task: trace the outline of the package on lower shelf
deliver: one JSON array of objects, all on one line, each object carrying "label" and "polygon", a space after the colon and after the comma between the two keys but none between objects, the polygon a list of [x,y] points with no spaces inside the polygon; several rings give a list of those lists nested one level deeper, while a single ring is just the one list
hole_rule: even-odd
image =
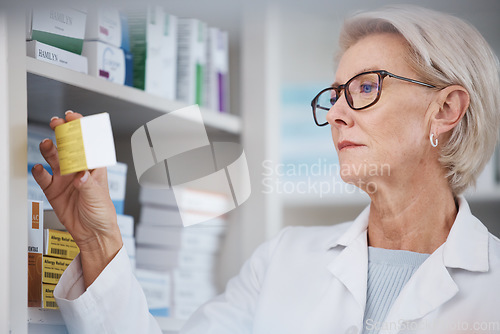
[{"label": "package on lower shelf", "polygon": [[138,245],[144,245],[162,247],[173,249],[180,249],[190,251],[196,251],[208,254],[213,254],[218,252],[220,247],[221,241],[220,237],[221,233],[217,234],[212,232],[208,229],[203,229],[161,226],[149,226],[145,224],[140,224],[137,228],[136,239]]},{"label": "package on lower shelf", "polygon": [[37,6],[37,8],[27,11],[27,20],[26,40],[36,40],[76,54],[81,54],[85,31],[86,19],[87,15],[85,11],[81,9],[69,8],[52,8],[44,6]]},{"label": "package on lower shelf", "polygon": [[73,260],[68,259],[58,258],[47,256],[43,256],[42,280],[43,283],[53,284],[57,284],[59,280],[63,273]]},{"label": "package on lower shelf", "polygon": [[32,175],[31,170],[35,164],[42,164],[45,169],[52,175],[52,170],[41,154],[39,147],[40,143],[46,138],[52,139],[53,143],[56,143],[54,132],[48,125],[44,125],[32,123],[28,123],[27,158],[28,166],[27,164],[28,178],[28,199],[32,200],[41,201],[43,202],[43,209],[45,210],[52,209],[42,190],[38,184],[34,179]]},{"label": "package on lower shelf", "polygon": [[155,270],[172,270],[178,268],[180,268],[191,271],[198,271],[207,273],[212,273],[217,263],[217,256],[214,254],[208,254],[197,252],[191,252],[183,250],[174,250],[170,249],[137,245],[136,250],[136,255],[137,267],[140,268]]},{"label": "package on lower shelf", "polygon": [[127,52],[130,52],[130,43],[128,23],[126,14],[116,8],[108,6],[102,6],[98,8],[90,8],[87,14],[87,19],[85,35],[85,40],[94,41],[100,41],[122,49]]},{"label": "package on lower shelf", "polygon": [[169,14],[160,6],[149,6],[141,10],[127,12],[130,31],[131,52],[134,58],[134,87],[141,89],[149,93],[154,94],[169,99],[175,99],[177,82],[176,80],[177,64],[177,17]]},{"label": "package on lower shelf", "polygon": [[69,69],[82,73],[87,74],[88,72],[88,67],[87,58],[83,56],[70,52],[36,41],[28,41],[26,47],[27,52],[27,56],[46,62]]},{"label": "package on lower shelf", "polygon": [[111,45],[98,41],[85,41],[83,45],[82,55],[88,58],[88,71],[90,75],[104,79],[108,81],[122,85],[133,86],[133,79],[132,75],[133,71],[133,56],[121,49]]},{"label": "package on lower shelf", "polygon": [[205,83],[207,56],[207,26],[204,22],[194,19],[182,18],[178,20],[178,41],[177,99],[185,102],[189,104],[197,104],[204,107],[205,97],[205,93],[204,89]]},{"label": "package on lower shelf", "polygon": [[205,104],[208,108],[222,112],[229,112],[229,65],[228,42],[228,33],[217,28],[212,27],[208,28],[207,53],[207,72],[205,80],[206,90],[206,100]]},{"label": "package on lower shelf", "polygon": [[69,232],[50,229],[44,229],[44,249],[43,254],[45,255],[68,259],[73,260],[79,252],[79,248],[73,238]]},{"label": "package on lower shelf", "polygon": [[171,301],[171,275],[167,272],[156,271],[144,269],[136,269],[135,275],[145,294],[150,313],[154,316],[163,317],[167,317],[170,315]]},{"label": "package on lower shelf", "polygon": [[28,271],[28,307],[40,307],[42,302],[42,269],[43,237],[43,203],[38,201],[32,201],[28,200],[28,215],[27,219],[28,227]]},{"label": "package on lower shelf", "polygon": [[127,164],[120,162],[115,163],[117,164],[107,167],[107,172],[108,186],[111,199],[115,207],[116,213],[119,215],[123,215],[124,211],[124,206],[126,190],[126,185],[127,171],[128,167]]},{"label": "package on lower shelf", "polygon": [[44,283],[42,285],[42,301],[43,299],[42,307],[46,309],[59,309],[59,308],[55,299],[54,295],[53,295],[56,284],[52,284]]}]

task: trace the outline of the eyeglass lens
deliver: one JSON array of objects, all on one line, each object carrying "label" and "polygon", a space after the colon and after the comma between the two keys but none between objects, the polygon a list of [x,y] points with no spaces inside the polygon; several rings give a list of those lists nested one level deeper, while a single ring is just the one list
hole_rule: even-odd
[{"label": "eyeglass lens", "polygon": [[[346,96],[347,101],[350,106],[355,109],[361,109],[371,104],[377,99],[379,88],[379,77],[377,73],[369,73],[357,76],[353,78],[348,82]],[[328,111],[337,101],[340,97],[335,90],[331,89],[332,90],[327,90],[318,96],[315,105],[315,110],[317,122],[320,124],[327,123],[326,116]]]}]

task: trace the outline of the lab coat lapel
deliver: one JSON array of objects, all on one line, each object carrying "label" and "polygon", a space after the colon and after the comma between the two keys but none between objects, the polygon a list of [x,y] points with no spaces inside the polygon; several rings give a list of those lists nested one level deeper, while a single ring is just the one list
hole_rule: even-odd
[{"label": "lab coat lapel", "polygon": [[415,273],[405,286],[391,308],[383,326],[387,330],[381,330],[379,334],[389,334],[398,333],[397,326],[405,321],[408,321],[420,319],[429,313],[438,308],[456,295],[459,289],[449,273],[443,262],[443,246],[442,246],[432,254],[421,266]]},{"label": "lab coat lapel", "polygon": [[470,271],[485,272],[489,270],[488,249],[488,232],[486,228],[477,218],[473,216],[465,199],[458,196],[459,211],[445,243],[438,248],[419,268],[405,286],[391,308],[385,322],[389,330],[380,332],[380,334],[398,333],[389,325],[419,319],[437,309],[456,295],[459,289],[449,272],[447,268],[459,268]]},{"label": "lab coat lapel", "polygon": [[332,274],[330,284],[305,322],[305,327],[308,333],[322,334],[339,333],[361,333],[366,301],[368,254],[366,229],[368,222],[369,209],[367,207],[358,217],[341,237],[332,238],[325,246],[325,251],[335,254],[333,260],[324,268]]}]

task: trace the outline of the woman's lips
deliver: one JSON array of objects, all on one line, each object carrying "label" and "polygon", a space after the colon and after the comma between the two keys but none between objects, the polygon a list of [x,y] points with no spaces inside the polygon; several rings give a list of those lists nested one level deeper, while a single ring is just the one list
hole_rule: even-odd
[{"label": "woman's lips", "polygon": [[363,146],[363,145],[348,141],[345,140],[338,143],[338,150],[341,151],[343,149],[353,148]]}]

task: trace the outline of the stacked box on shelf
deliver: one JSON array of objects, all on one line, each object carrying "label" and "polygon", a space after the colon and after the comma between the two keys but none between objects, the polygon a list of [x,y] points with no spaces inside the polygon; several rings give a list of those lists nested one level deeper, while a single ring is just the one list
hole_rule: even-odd
[{"label": "stacked box on shelf", "polygon": [[43,203],[36,201],[32,201],[28,200],[28,215],[27,219],[28,229],[28,271],[28,307],[40,307],[42,302],[42,264],[43,242],[43,231],[44,227],[43,220]]},{"label": "stacked box on shelf", "polygon": [[159,96],[169,99],[176,99],[177,47],[177,17],[169,14],[160,6],[149,6],[142,10],[132,11],[128,13],[128,20],[130,28],[130,35],[131,49],[134,59],[134,87]]},{"label": "stacked box on shelf", "polygon": [[126,190],[126,179],[128,167],[127,164],[118,161],[115,165],[107,167],[107,174],[108,186],[111,199],[115,207],[116,213],[120,215],[124,214],[124,206]]},{"label": "stacked box on shelf", "polygon": [[207,51],[207,74],[205,79],[206,85],[206,102],[205,104],[208,108],[222,112],[229,112],[229,74],[228,33],[217,28],[211,27],[208,28]]},{"label": "stacked box on shelf", "polygon": [[220,210],[220,205],[227,205],[227,198],[216,193],[199,192],[191,189],[185,189],[175,198],[172,191],[167,189],[141,188],[140,201],[142,205],[140,220],[136,234],[137,246],[136,255],[138,268],[149,270],[169,273],[172,284],[170,315],[175,318],[186,319],[202,304],[216,295],[217,291],[214,278],[217,261],[217,254],[220,249],[221,239],[225,232],[226,222],[224,218],[220,217],[195,225],[184,227],[178,206],[184,210],[183,219],[194,219],[199,220],[200,216],[206,215],[208,210]]},{"label": "stacked box on shelf", "polygon": [[207,58],[207,26],[204,22],[194,19],[183,18],[178,20],[178,32],[177,83],[177,99],[190,104],[197,104],[201,106],[205,106],[205,82]]},{"label": "stacked box on shelf", "polygon": [[27,49],[27,55],[34,58],[83,73],[87,73],[88,69],[87,59],[81,55],[87,14],[83,11],[71,8],[42,8],[41,7],[27,11],[27,27],[26,31]]},{"label": "stacked box on shelf", "polygon": [[89,74],[122,85],[133,86],[133,57],[130,50],[128,22],[125,15],[117,9],[108,7],[90,9],[89,11],[82,53],[88,58],[89,68]]},{"label": "stacked box on shelf", "polygon": [[34,165],[40,164],[52,174],[51,168],[40,153],[39,145],[45,138],[49,138],[55,143],[55,138],[54,131],[47,125],[41,125],[30,123],[28,125],[28,135],[27,158],[28,166],[27,164],[28,178],[28,200],[34,200],[43,202],[43,210],[51,209],[51,206],[38,184],[33,177],[31,170]]}]

